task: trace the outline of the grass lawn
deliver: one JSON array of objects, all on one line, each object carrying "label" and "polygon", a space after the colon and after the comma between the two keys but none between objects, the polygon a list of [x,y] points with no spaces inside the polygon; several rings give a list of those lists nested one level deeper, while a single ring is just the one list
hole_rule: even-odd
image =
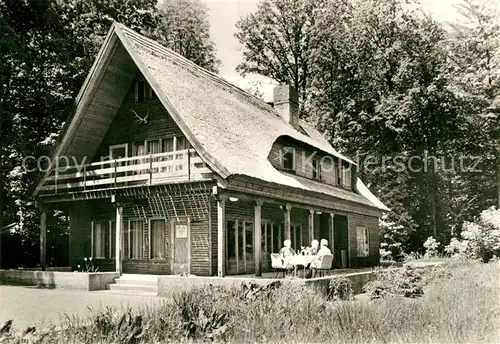
[{"label": "grass lawn", "polygon": [[[64,343],[69,342],[92,343],[105,342],[138,343],[203,341],[230,342],[265,342],[296,343],[300,342],[369,343],[497,343],[500,336],[500,290],[499,286],[500,262],[485,264],[471,261],[450,261],[435,268],[424,271],[422,278],[426,283],[423,297],[407,298],[395,296],[374,300],[362,296],[356,301],[328,301],[310,289],[286,284],[276,289],[252,290],[243,287],[230,289],[206,288],[180,294],[160,308],[152,309],[135,309],[128,311],[109,309],[93,313],[87,318],[73,318],[66,323],[64,331],[36,331],[28,335],[42,343],[57,342]],[[3,333],[2,343],[21,338],[21,334]]]}]

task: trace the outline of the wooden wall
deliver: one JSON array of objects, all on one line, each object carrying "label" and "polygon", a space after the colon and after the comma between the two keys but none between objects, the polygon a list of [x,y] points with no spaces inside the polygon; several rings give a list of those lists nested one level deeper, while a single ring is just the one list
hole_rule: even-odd
[{"label": "wooden wall", "polygon": [[[349,254],[351,267],[375,266],[379,264],[379,242],[380,244],[378,218],[371,216],[350,213],[348,216],[349,236],[349,244],[350,250]],[[358,257],[357,246],[357,227],[364,227],[368,229],[369,235],[369,257]]]},{"label": "wooden wall", "polygon": [[[143,205],[125,205],[123,210],[124,224],[124,253],[123,272],[128,273],[170,274],[170,261],[171,253],[170,249],[171,221],[174,216],[166,217],[165,213],[170,214],[175,212],[171,208],[178,203],[180,198],[189,198],[185,195],[177,195],[171,198],[166,195],[159,195],[155,197],[151,196]],[[107,231],[109,227],[108,223],[115,220],[116,212],[109,198],[97,200],[74,202],[70,212],[70,263],[75,270],[77,264],[84,265],[83,258],[91,256],[91,233],[92,221],[105,222]],[[192,201],[193,195],[189,196],[191,202],[185,202],[183,206],[176,206],[175,214],[179,217],[191,217],[191,256],[190,273],[202,276],[208,276],[211,272],[211,240],[209,206],[209,190],[204,194],[198,195],[196,204]],[[149,219],[158,219],[160,218],[166,219],[165,236],[165,260],[155,260],[149,259]],[[143,221],[143,259],[129,259],[128,244],[128,224],[130,219],[138,219]],[[114,271],[115,267],[114,259],[99,259],[94,261],[101,271]],[[107,241],[105,245],[107,251],[109,246]],[[199,208],[204,205],[203,209]]]},{"label": "wooden wall", "polygon": [[[154,140],[176,136],[183,136],[182,132],[175,122],[158,99],[145,100],[143,103],[135,103],[135,82],[133,82],[120,108],[109,129],[104,137],[93,160],[98,162],[101,158],[109,155],[109,146],[119,144],[128,143],[128,156],[132,156],[132,143],[139,141],[150,140]],[[132,108],[139,116],[144,117],[149,112],[148,120],[147,124],[138,124],[134,115],[131,110]],[[139,74],[136,78],[142,77]]]}]

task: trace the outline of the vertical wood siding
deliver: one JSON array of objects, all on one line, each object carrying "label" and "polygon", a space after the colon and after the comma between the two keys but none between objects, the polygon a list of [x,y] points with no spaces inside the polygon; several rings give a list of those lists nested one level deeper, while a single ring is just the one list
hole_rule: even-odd
[{"label": "vertical wood siding", "polygon": [[[379,233],[378,218],[370,216],[350,213],[348,216],[350,255],[351,266],[354,267],[373,266],[378,265],[379,261],[379,240],[380,242]],[[369,257],[358,257],[357,246],[357,227],[364,227],[368,229],[369,237]]]}]

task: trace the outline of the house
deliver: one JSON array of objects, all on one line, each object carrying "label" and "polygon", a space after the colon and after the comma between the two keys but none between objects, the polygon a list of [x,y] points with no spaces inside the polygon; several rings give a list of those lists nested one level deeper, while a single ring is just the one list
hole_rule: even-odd
[{"label": "house", "polygon": [[41,212],[41,266],[45,268],[46,220],[48,209],[62,209],[70,215],[70,261],[73,267],[90,255],[102,271],[116,271],[128,273],[217,275],[253,273],[258,276],[270,269],[270,253],[279,251],[284,239],[290,238],[293,248],[309,245],[313,239],[327,238],[334,255],[335,267],[377,265],[379,258],[378,218],[386,208],[357,177],[355,163],[337,152],[319,132],[298,118],[297,94],[290,86],[279,86],[274,90],[274,105],[268,104],[196,65],[174,52],[118,23],[114,23],[76,100],[76,110],[60,135],[53,156],[53,166],[42,178],[35,192]]}]

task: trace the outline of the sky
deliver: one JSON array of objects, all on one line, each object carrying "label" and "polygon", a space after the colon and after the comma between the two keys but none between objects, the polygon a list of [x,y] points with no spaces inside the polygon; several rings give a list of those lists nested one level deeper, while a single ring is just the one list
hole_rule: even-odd
[{"label": "sky", "polygon": [[[242,77],[235,71],[235,67],[242,61],[243,55],[243,47],[234,36],[236,22],[241,18],[252,12],[256,11],[258,0],[201,0],[207,4],[209,12],[209,18],[211,26],[211,36],[216,45],[218,58],[222,61],[219,72],[220,75],[234,84],[243,88],[249,88],[249,82],[257,79],[262,82],[262,91],[264,92],[266,101],[270,99],[275,82],[263,78],[258,78],[254,76]],[[429,12],[436,20],[443,21],[452,21],[457,15],[453,6],[459,0],[419,0],[425,11]]]}]

